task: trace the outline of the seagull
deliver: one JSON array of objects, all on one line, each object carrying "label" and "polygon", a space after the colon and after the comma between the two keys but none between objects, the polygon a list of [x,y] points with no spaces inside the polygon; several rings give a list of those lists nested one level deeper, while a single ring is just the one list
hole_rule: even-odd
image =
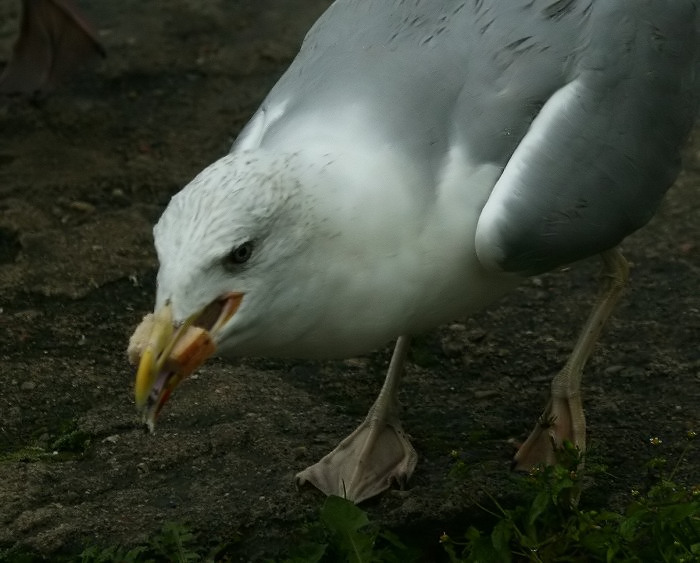
[{"label": "seagull", "polygon": [[231,152],[207,167],[171,200],[153,230],[159,265],[154,312],[145,316],[129,342],[128,355],[137,366],[134,400],[149,428],[176,386],[212,355],[344,359],[397,340],[385,382],[366,419],[328,455],[296,475],[296,481],[359,503],[411,478],[418,456],[400,422],[397,394],[412,336],[492,304],[528,278],[597,254],[602,258],[601,288],[569,359],[552,381],[550,401],[514,460],[520,468],[554,461],[555,449],[567,441],[584,451],[586,426],[580,392],[583,369],[628,279],[628,265],[618,247],[623,239],[649,221],[680,170],[680,150],[692,126],[698,105],[699,0],[336,0],[308,32],[297,56],[233,144]]},{"label": "seagull", "polygon": [[0,78],[0,94],[33,94],[52,90],[60,80],[74,71],[77,66],[96,55],[105,56],[105,50],[99,41],[91,23],[83,16],[71,0],[21,0],[21,19],[19,35],[14,45],[12,55]]}]

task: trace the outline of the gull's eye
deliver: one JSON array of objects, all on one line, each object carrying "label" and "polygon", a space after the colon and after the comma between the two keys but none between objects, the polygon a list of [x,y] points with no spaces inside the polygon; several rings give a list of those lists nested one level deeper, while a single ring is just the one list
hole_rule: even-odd
[{"label": "gull's eye", "polygon": [[232,249],[228,254],[226,259],[228,263],[233,264],[242,264],[248,261],[252,255],[253,251],[253,244],[250,240]]}]

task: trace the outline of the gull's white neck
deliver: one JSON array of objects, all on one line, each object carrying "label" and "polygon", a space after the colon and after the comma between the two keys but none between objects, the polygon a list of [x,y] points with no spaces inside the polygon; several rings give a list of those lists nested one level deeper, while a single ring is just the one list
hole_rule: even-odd
[{"label": "gull's white neck", "polygon": [[[411,158],[374,134],[371,124],[350,120],[344,123],[326,123],[328,134],[323,136],[324,125],[305,116],[294,130],[294,121],[286,120],[286,131],[263,136],[262,146],[254,150],[292,155],[293,169],[312,208],[313,226],[309,228],[310,244],[288,275],[294,284],[294,303],[280,298],[278,324],[270,329],[264,342],[257,338],[250,342],[277,349],[240,349],[240,353],[304,356],[321,355],[342,357],[368,351],[402,334],[419,332],[486,306],[517,283],[514,277],[486,272],[479,264],[474,249],[474,237],[478,216],[499,173],[495,166],[471,166],[463,147],[456,145],[432,168],[414,165]],[[251,150],[251,145],[242,142],[235,151]],[[294,318],[294,309],[306,311],[302,319]]]}]

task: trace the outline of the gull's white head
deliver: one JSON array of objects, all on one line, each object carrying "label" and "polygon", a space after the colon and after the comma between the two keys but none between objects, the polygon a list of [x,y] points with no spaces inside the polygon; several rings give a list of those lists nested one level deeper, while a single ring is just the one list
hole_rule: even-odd
[{"label": "gull's white head", "polygon": [[313,234],[313,190],[301,194],[300,171],[293,155],[269,155],[257,152],[244,152],[224,157],[207,168],[173,198],[154,229],[155,243],[160,263],[155,313],[146,317],[132,337],[129,355],[140,363],[136,384],[136,401],[150,426],[175,386],[198,367],[214,351],[221,355],[271,353],[288,345],[312,318],[293,314],[302,293],[312,291],[312,284],[295,285],[289,280],[302,279],[296,272],[307,268],[306,251]]},{"label": "gull's white head", "polygon": [[[173,198],[154,229],[155,244],[160,262],[156,303],[156,309],[171,302],[175,323],[180,322],[233,292],[243,296],[236,314],[213,335],[222,355],[232,351],[230,342],[244,347],[253,319],[247,312],[254,310],[258,316],[272,305],[277,305],[279,296],[289,284],[288,265],[290,258],[299,256],[310,239],[311,211],[308,192],[302,200],[299,179],[295,174],[294,157],[280,156],[274,157],[256,153],[241,153],[226,156],[207,168]],[[238,355],[248,351],[236,349]]]}]

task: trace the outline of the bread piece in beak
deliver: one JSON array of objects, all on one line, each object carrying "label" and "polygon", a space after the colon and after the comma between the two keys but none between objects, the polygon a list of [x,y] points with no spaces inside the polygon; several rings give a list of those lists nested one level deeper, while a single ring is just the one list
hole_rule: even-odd
[{"label": "bread piece in beak", "polygon": [[[146,315],[131,337],[127,354],[132,364],[138,364],[135,385],[135,400],[137,408],[142,414],[144,423],[153,431],[156,418],[172,392],[179,383],[191,374],[215,352],[216,348],[213,336],[230,318],[239,307],[242,297],[241,293],[232,293],[215,301],[177,326],[173,321],[172,305],[168,303],[152,314]],[[211,323],[211,327],[200,326],[200,321]]]}]

